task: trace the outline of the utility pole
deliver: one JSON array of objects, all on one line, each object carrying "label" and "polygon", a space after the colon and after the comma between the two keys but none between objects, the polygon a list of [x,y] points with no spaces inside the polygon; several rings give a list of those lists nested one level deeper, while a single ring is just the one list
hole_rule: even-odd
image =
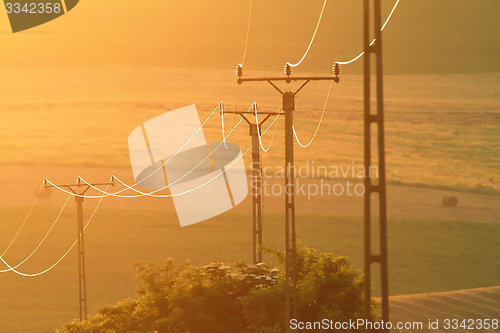
[{"label": "utility pole", "polygon": [[[75,194],[75,200],[77,204],[77,224],[78,242],[77,240],[78,248],[78,265],[79,287],[79,301],[80,321],[86,319],[88,313],[87,310],[86,276],[85,263],[84,238],[83,215],[83,204],[85,192],[92,186],[114,186],[114,177],[112,177],[111,182],[105,183],[90,184],[82,182],[80,177],[78,176],[76,184],[68,185],[64,184],[62,185],[49,185],[45,179],[44,182],[44,187],[46,188],[55,187],[68,188],[71,192]],[[79,187],[86,186],[84,190],[79,193],[73,190],[76,187],[81,188]]]},{"label": "utility pole", "polygon": [[[364,297],[364,320],[370,320],[371,298],[371,265],[379,262],[381,278],[382,321],[389,322],[388,263],[387,238],[386,180],[385,160],[384,124],[383,86],[382,55],[382,41],[381,0],[374,0],[374,42],[370,36],[370,0],[364,0],[364,34],[363,41],[365,54],[364,59],[364,166],[366,175],[364,182],[365,187],[364,202],[364,270],[365,274]],[[379,225],[380,253],[373,255],[371,247],[371,193],[379,193]],[[377,186],[372,183],[370,170],[371,164],[371,123],[376,123],[377,127],[378,159],[378,165],[379,181]],[[371,53],[375,54],[376,78],[376,102],[377,110],[376,114],[372,114],[370,109],[371,95],[371,73]],[[388,329],[382,330],[388,332]]]},{"label": "utility pole", "polygon": [[[285,195],[285,263],[286,285],[286,320],[285,324],[286,332],[290,332],[290,323],[291,315],[297,319],[297,283],[295,217],[294,156],[293,143],[294,145],[293,126],[293,113],[295,109],[295,95],[311,81],[332,80],[339,83],[340,65],[336,63],[333,68],[334,75],[326,77],[291,77],[291,66],[287,64],[284,71],[285,77],[279,77],[243,78],[243,69],[242,65],[237,65],[238,84],[254,81],[267,82],[281,94],[283,99],[283,110],[285,117],[285,185],[284,189]],[[284,92],[273,83],[275,81],[284,81],[288,84],[297,81],[303,81],[303,83],[295,92],[291,91]],[[292,281],[292,290],[290,294],[290,277]]]},{"label": "utility pole", "polygon": [[262,133],[261,127],[272,115],[280,115],[282,112],[275,112],[257,111],[257,104],[254,102],[253,106],[255,113],[266,115],[264,119],[258,123],[252,123],[245,115],[249,112],[235,111],[225,111],[221,107],[221,113],[228,113],[237,114],[241,116],[249,126],[250,131],[249,132],[252,139],[252,172],[253,172],[252,189],[253,227],[253,232],[252,236],[253,242],[253,263],[256,264],[262,262],[263,258],[262,251],[263,229],[262,202],[262,171],[260,153],[260,144],[259,133]]}]

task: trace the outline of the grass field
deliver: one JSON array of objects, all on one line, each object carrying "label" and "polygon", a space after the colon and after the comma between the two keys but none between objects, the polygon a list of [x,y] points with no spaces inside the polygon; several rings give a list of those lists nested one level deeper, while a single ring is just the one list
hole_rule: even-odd
[{"label": "grass field", "polygon": [[[498,134],[500,130],[499,96],[500,74],[472,74],[432,76],[386,76],[386,120],[389,214],[390,290],[392,295],[437,292],[499,285],[500,181]],[[6,248],[26,215],[37,188],[45,176],[58,183],[71,182],[79,175],[91,181],[107,181],[113,173],[129,183],[133,182],[129,164],[127,137],[136,126],[157,115],[185,105],[196,104],[203,120],[222,99],[228,109],[233,107],[235,90],[233,72],[216,70],[125,68],[93,68],[62,70],[44,68],[35,71],[0,70],[2,74],[13,78],[14,84],[40,87],[20,95],[10,88],[0,91],[0,140],[1,162],[0,249]],[[92,314],[96,306],[133,296],[136,281],[130,263],[141,260],[160,261],[170,257],[180,260],[191,259],[194,264],[206,264],[214,254],[224,261],[251,260],[251,219],[249,198],[234,210],[206,222],[180,229],[171,199],[142,199],[133,200],[105,199],[86,233],[89,306]],[[0,333],[48,333],[77,317],[78,292],[76,254],[73,250],[55,269],[40,277],[27,278],[8,273],[0,275]],[[344,75],[340,84],[333,86],[332,95],[320,132],[310,149],[296,148],[296,165],[349,166],[362,164],[361,75]],[[357,269],[362,269],[362,200],[358,197],[324,197],[297,200],[297,223],[303,243],[318,250],[349,256]],[[5,257],[8,262],[17,263],[30,253],[46,233],[66,198],[64,194],[54,192],[51,199],[38,199],[32,215]],[[74,200],[70,199],[66,210],[40,249],[19,269],[29,273],[46,269],[64,254],[76,237]],[[310,83],[297,99],[296,128],[301,141],[308,141],[319,119],[328,85]],[[283,203],[281,197],[268,197],[265,203],[265,241],[276,247],[283,246]],[[277,109],[280,101],[270,87],[241,86],[237,109],[246,109],[257,99],[261,109]],[[283,127],[280,123],[272,150],[262,158],[264,165],[281,166],[283,156]],[[220,116],[217,112],[204,129],[208,141],[220,141]],[[244,150],[249,146],[248,127],[242,123],[231,138]],[[455,209],[446,208],[440,202],[441,195],[449,191],[458,195],[461,204]],[[97,201],[87,199],[84,204],[87,218]],[[269,132],[263,140],[266,147],[270,139]],[[306,183],[319,182],[313,176]],[[226,123],[227,130],[232,119],[228,116]],[[75,83],[70,87],[65,85],[68,80]]]},{"label": "grass field", "polygon": [[[454,331],[459,332],[469,332],[473,330],[480,329],[486,332],[498,332],[498,327],[493,320],[498,324],[500,298],[499,287],[491,287],[489,288],[479,288],[449,292],[433,293],[391,297],[390,303],[393,322],[412,323],[402,332],[447,332],[452,326]],[[423,323],[420,327],[414,325],[414,323]],[[433,323],[432,328],[429,328],[429,322]]]},{"label": "grass field", "polygon": [[[196,104],[203,121],[222,99],[228,109],[234,104],[234,80],[231,72],[213,70],[163,69],[156,71],[145,69],[124,69],[109,82],[95,86],[85,85],[85,81],[97,76],[112,76],[118,69],[88,69],[74,72],[72,76],[82,80],[75,89],[88,90],[87,98],[100,100],[99,92],[109,85],[115,88],[101,101],[86,102],[64,101],[57,103],[39,102],[37,94],[24,103],[9,103],[0,105],[0,148],[3,152],[2,164],[89,166],[128,168],[130,164],[128,154],[127,139],[130,132],[141,123],[161,113],[189,104]],[[386,138],[387,150],[388,180],[396,184],[400,183],[425,187],[437,187],[493,194],[500,194],[500,146],[497,139],[500,128],[500,98],[496,87],[500,86],[500,75],[484,74],[481,81],[478,75],[453,75],[434,77],[408,76],[405,84],[400,76],[386,77],[387,111]],[[297,146],[295,160],[298,167],[314,162],[316,166],[362,166],[363,132],[360,75],[345,75],[341,84],[333,86],[332,95],[319,136],[309,150]],[[298,98],[295,120],[298,136],[306,143],[317,126],[328,85],[311,84]],[[240,87],[238,108],[246,110],[256,98],[251,92],[256,91],[261,109],[278,109],[280,99],[273,94],[272,87]],[[275,141],[275,147],[267,154],[263,154],[264,164],[281,167],[284,156],[282,120]],[[205,126],[204,131],[208,141],[221,141],[220,116],[218,111]],[[245,150],[250,141],[246,123],[242,122],[230,138]],[[65,73],[54,70],[42,70],[40,77],[57,76],[64,82]],[[217,85],[203,81],[202,76],[217,75],[219,79]],[[416,106],[416,96],[406,93],[414,89],[421,89],[422,98]],[[45,88],[49,91],[58,91],[64,88],[56,81]],[[190,85],[197,86],[200,93],[185,93]],[[273,134],[271,129],[263,140],[265,147]],[[226,128],[233,122],[231,116],[226,116]],[[152,81],[157,81],[158,85],[148,90]],[[164,81],[173,77],[180,80]],[[125,95],[120,88],[131,93]],[[435,90],[444,91],[438,95]]]},{"label": "grass field", "polygon": [[[179,261],[189,259],[196,265],[207,264],[214,255],[226,262],[240,260],[251,261],[251,215],[244,213],[228,213],[204,223],[180,229],[173,211],[153,210],[119,210],[102,208],[96,215],[86,233],[86,251],[89,305],[92,313],[97,305],[112,303],[133,295],[135,283],[130,263],[143,260],[158,261],[171,257]],[[389,222],[390,274],[390,289],[392,295],[454,290],[498,285],[500,273],[500,224],[463,221],[443,221],[391,218]],[[2,326],[5,332],[28,332],[37,322],[37,332],[48,332],[77,316],[77,275],[76,254],[74,250],[59,266],[44,276],[33,278],[22,278],[12,274],[3,274],[0,289],[2,296]],[[308,214],[297,215],[297,223],[303,244],[324,252],[331,252],[350,257],[355,269],[362,269],[362,218],[354,217]],[[22,272],[36,272],[50,266],[68,249],[75,237],[74,207],[68,208],[45,243],[30,261],[21,267]],[[38,241],[57,213],[57,209],[46,207],[38,211],[5,258],[12,263],[19,262]],[[283,248],[283,214],[266,214],[265,241],[271,246]],[[26,207],[2,207],[2,216],[13,218],[22,215]],[[12,224],[9,229],[3,226],[2,249],[15,232],[17,225]]]},{"label": "grass field", "polygon": [[[12,35],[6,13],[0,21],[0,190],[0,254],[9,245],[26,215],[43,178],[66,184],[81,176],[92,182],[106,182],[113,173],[131,185],[133,181],[126,140],[133,129],[155,116],[194,103],[203,121],[222,99],[228,109],[246,110],[256,101],[260,110],[279,110],[280,97],[269,84],[246,83],[237,88],[233,69],[242,59],[248,20],[248,3],[227,0],[149,1],[85,0],[67,15],[33,30]],[[429,312],[471,315],[453,306],[481,297],[482,305],[500,308],[497,297],[488,302],[486,293],[455,292],[462,289],[490,287],[489,292],[498,293],[500,268],[500,84],[499,0],[403,0],[384,31],[384,89],[388,192],[390,285],[393,308],[406,318],[405,303],[416,318],[425,318]],[[224,261],[251,260],[251,205],[250,198],[231,211],[207,221],[181,229],[171,200],[157,198],[105,199],[86,232],[89,310],[133,296],[136,282],[130,263],[141,260],[158,261],[171,257],[179,261],[189,259],[196,265],[208,263],[214,254]],[[77,257],[74,249],[56,268],[38,277],[24,277],[9,273],[0,273],[0,333],[50,333],[78,316]],[[253,1],[253,13],[244,76],[277,76],[286,62],[300,59],[309,42],[323,1]],[[295,146],[296,166],[350,167],[363,165],[363,90],[362,61],[342,67],[341,82],[334,85],[319,135],[308,150]],[[320,251],[349,256],[356,269],[362,269],[362,198],[345,196],[297,198],[297,223],[303,243]],[[332,62],[350,59],[362,51],[362,1],[329,1],[322,22],[306,60],[292,75],[330,75]],[[4,258],[10,263],[19,263],[34,249],[47,232],[67,197],[54,190],[51,199],[38,199],[29,219]],[[34,256],[19,268],[28,274],[46,269],[64,254],[76,238],[75,203],[71,197],[60,219]],[[327,82],[310,82],[296,98],[295,127],[302,142],[308,142],[318,124],[329,87]],[[283,197],[265,197],[264,241],[273,246],[284,247]],[[263,166],[283,166],[283,123],[281,119],[271,151],[263,155]],[[221,118],[218,111],[203,129],[208,141],[221,141]],[[243,121],[231,138],[245,151],[249,146],[248,127]],[[460,201],[456,209],[443,206],[440,201],[444,193],[455,193]],[[396,0],[382,0],[382,16],[387,18]],[[84,200],[85,218],[91,214],[97,200]],[[308,185],[320,183],[321,174],[302,180]],[[348,175],[328,182],[360,181]],[[424,293],[450,291],[458,294],[437,295]],[[271,139],[271,131],[262,139],[266,147]],[[226,116],[226,133],[234,120]],[[270,177],[273,184],[282,180]]]}]

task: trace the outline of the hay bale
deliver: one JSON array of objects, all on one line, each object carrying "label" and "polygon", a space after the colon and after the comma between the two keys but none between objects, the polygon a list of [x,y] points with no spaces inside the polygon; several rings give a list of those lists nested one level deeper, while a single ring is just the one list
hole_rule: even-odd
[{"label": "hay bale", "polygon": [[442,203],[446,206],[452,207],[456,207],[458,204],[458,200],[456,196],[449,194],[445,194],[442,198]]}]

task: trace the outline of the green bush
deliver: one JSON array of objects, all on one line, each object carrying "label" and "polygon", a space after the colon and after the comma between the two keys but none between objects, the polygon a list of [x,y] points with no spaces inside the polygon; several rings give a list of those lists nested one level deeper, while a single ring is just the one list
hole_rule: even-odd
[{"label": "green bush", "polygon": [[[170,259],[160,265],[142,262],[134,264],[142,284],[138,291],[138,299],[127,299],[115,305],[98,307],[96,315],[83,322],[73,322],[66,325],[57,333],[187,333],[284,332],[285,322],[285,275],[280,269],[272,268],[265,264],[249,265],[239,261],[232,267],[215,260],[207,266],[195,267],[188,262],[177,265]],[[297,252],[298,294],[298,321],[320,321],[326,318],[335,321],[344,321],[355,320],[363,317],[363,280],[360,272],[353,270],[347,258],[335,256],[331,254],[318,254],[313,250],[302,246]],[[276,250],[265,249],[284,264],[284,254]],[[374,302],[371,309],[373,320],[377,320]]]}]

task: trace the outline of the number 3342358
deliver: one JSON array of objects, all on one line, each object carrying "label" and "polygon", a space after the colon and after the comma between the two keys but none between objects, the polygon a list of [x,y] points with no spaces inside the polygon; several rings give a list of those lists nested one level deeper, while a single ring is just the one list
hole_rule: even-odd
[{"label": "number 3342358", "polygon": [[19,3],[6,3],[6,9],[8,14],[14,13],[16,14],[20,13],[33,14],[39,14],[48,13],[46,14],[55,13],[60,13],[62,9],[60,3],[26,3],[23,5]]}]

